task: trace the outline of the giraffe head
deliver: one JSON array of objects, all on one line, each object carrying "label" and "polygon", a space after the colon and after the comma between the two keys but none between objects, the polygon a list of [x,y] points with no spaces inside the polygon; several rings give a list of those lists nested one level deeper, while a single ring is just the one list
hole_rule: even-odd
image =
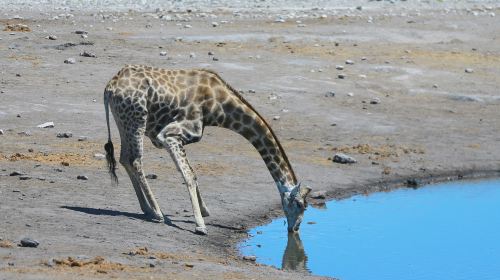
[{"label": "giraffe head", "polygon": [[287,218],[288,232],[297,232],[299,228],[302,221],[304,212],[307,206],[306,197],[311,190],[312,189],[306,186],[302,187],[299,182],[297,186],[288,187],[282,184],[277,184],[281,195],[283,209]]}]

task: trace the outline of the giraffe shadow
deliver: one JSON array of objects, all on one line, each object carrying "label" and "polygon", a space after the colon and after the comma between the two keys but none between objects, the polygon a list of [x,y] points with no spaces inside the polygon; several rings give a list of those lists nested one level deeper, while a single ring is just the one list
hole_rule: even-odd
[{"label": "giraffe shadow", "polygon": [[[241,228],[230,226],[223,225],[210,222],[206,223],[207,226],[211,226],[223,229],[226,229],[236,231],[246,231],[246,230]],[[195,224],[195,222],[190,220],[175,219],[171,219],[172,222],[184,223],[189,224]]]},{"label": "giraffe shadow", "polygon": [[[130,218],[139,220],[150,221],[150,220],[146,215],[139,213],[134,213],[122,211],[106,209],[92,208],[87,207],[69,206],[60,206],[60,208],[66,209],[79,212],[85,213],[91,215],[118,216],[122,216]],[[167,217],[170,215],[164,215],[165,223],[169,226],[182,230],[189,231],[189,230],[182,228],[174,224],[170,218]]]}]

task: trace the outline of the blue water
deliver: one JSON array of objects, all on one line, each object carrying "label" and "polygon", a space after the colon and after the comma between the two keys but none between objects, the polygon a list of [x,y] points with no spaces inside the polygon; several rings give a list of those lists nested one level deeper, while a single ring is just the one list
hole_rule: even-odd
[{"label": "blue water", "polygon": [[326,203],[326,209],[317,209],[309,207],[305,214],[299,235],[288,235],[284,218],[279,218],[266,225],[255,228],[250,231],[251,237],[240,245],[242,255],[257,255],[257,262],[270,265],[287,270],[307,270],[317,275],[332,276],[343,280],[390,279],[405,280],[444,279],[448,280],[455,279],[473,280],[500,279],[500,179],[480,181],[458,182],[437,184],[417,189],[402,189],[387,193],[377,193],[366,196],[359,195],[348,199]]}]

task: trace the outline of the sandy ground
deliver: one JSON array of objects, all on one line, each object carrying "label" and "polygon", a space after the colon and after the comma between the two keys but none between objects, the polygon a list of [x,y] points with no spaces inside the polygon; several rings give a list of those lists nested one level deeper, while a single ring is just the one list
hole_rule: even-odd
[{"label": "sandy ground", "polygon": [[[277,190],[259,155],[244,138],[230,131],[208,127],[202,141],[188,146],[187,151],[197,173],[203,195],[212,215],[206,219],[209,236],[196,236],[187,190],[166,151],[156,149],[146,141],[145,172],[158,174],[158,179],[149,181],[160,204],[170,223],[156,224],[144,220],[132,187],[123,169],[119,170],[120,186],[112,187],[103,161],[93,156],[102,152],[107,137],[102,95],[105,84],[124,64],[145,64],[168,68],[209,68],[217,71],[268,119],[286,150],[300,180],[315,190],[327,190],[329,198],[339,198],[354,194],[388,190],[405,185],[407,179],[418,178],[424,181],[500,175],[500,125],[500,25],[498,9],[464,9],[448,10],[435,8],[420,12],[376,10],[351,11],[352,17],[339,14],[294,21],[276,22],[273,15],[252,16],[252,11],[243,12],[243,16],[222,10],[214,11],[220,26],[212,27],[213,18],[180,13],[191,18],[190,22],[158,19],[156,13],[72,11],[72,17],[53,20],[57,12],[15,11],[23,19],[12,19],[14,12],[2,11],[0,38],[0,128],[3,132],[0,138],[0,279],[92,279],[123,278],[148,279],[319,279],[319,277],[262,266],[241,259],[236,246],[246,235],[246,229],[265,222],[281,213]],[[340,165],[330,160],[337,151],[356,157],[358,164]],[[41,242],[37,249],[16,246],[23,237],[31,237]],[[28,32],[13,32],[7,25],[27,24]],[[36,128],[40,123],[55,122],[55,128]],[[57,138],[58,132],[72,132],[73,138]],[[119,136],[113,122],[112,131],[114,142],[119,143]],[[76,29],[88,31],[88,39],[75,34]],[[79,56],[82,51],[96,53],[96,58]],[[26,178],[8,176],[15,171],[25,174]],[[76,58],[76,64],[65,64],[64,59]],[[78,175],[88,176],[88,180],[77,180]],[[174,18],[176,13],[163,11]],[[46,39],[54,34],[58,40]]]}]

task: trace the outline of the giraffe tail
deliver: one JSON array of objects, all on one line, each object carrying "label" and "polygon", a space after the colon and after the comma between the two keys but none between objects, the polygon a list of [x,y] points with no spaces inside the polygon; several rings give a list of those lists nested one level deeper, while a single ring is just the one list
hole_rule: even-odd
[{"label": "giraffe tail", "polygon": [[111,179],[114,184],[118,184],[118,179],[116,173],[116,162],[114,154],[114,148],[113,144],[111,140],[111,133],[109,119],[109,100],[110,94],[113,92],[106,90],[104,93],[104,103],[106,115],[106,119],[108,132],[108,141],[104,146],[104,148],[106,152],[106,158],[108,167],[108,171],[111,177]]}]

